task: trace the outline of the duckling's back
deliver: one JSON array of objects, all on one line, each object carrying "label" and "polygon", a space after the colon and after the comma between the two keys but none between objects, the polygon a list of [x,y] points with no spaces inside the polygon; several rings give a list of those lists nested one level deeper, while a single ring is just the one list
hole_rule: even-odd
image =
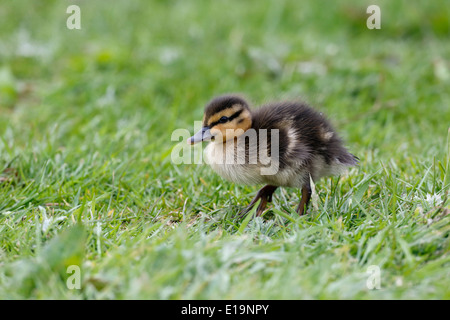
[{"label": "duckling's back", "polygon": [[347,151],[337,133],[323,114],[316,111],[304,103],[298,102],[282,102],[284,103],[269,104],[252,111],[252,128],[256,130],[263,129],[271,130],[274,129],[279,129],[279,147],[280,171],[279,173],[281,177],[283,172],[290,172],[292,177],[283,180],[292,180],[291,186],[298,186],[299,184],[293,176],[296,174],[302,176],[301,180],[307,179],[310,173],[314,180],[318,179],[323,176],[338,174],[349,166],[357,165],[358,161],[356,157]]}]

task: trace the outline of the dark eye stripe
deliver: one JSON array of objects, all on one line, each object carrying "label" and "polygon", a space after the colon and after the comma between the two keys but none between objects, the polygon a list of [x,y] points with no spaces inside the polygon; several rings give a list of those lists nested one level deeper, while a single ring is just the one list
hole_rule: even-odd
[{"label": "dark eye stripe", "polygon": [[[228,116],[228,121],[226,122],[228,122],[233,120],[241,114],[244,109],[241,109],[239,110],[229,117]],[[218,121],[214,121],[216,122],[211,123],[209,127],[211,128],[220,123],[221,123],[220,120]]]},{"label": "dark eye stripe", "polygon": [[233,114],[233,115],[228,118],[228,121],[232,121],[233,120],[237,117],[242,113],[243,109],[241,109],[239,110]]}]

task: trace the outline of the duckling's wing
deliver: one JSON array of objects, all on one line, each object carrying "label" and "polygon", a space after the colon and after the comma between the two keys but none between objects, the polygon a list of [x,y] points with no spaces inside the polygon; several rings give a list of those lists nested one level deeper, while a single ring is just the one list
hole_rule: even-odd
[{"label": "duckling's wing", "polygon": [[319,112],[302,102],[284,102],[280,103],[267,105],[255,110],[252,115],[254,122],[253,126],[258,129],[261,128],[273,129],[275,128],[280,130],[280,164],[289,162],[304,163],[311,161],[320,155],[328,165],[332,165],[338,161],[337,163],[351,166],[357,165],[359,159],[347,151],[338,135],[333,127],[323,114]]}]

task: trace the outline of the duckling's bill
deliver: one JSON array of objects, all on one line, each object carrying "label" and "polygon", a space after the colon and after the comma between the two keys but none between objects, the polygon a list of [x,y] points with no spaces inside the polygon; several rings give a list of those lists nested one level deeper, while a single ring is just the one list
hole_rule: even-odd
[{"label": "duckling's bill", "polygon": [[199,131],[187,140],[187,143],[192,145],[193,144],[203,141],[208,141],[212,139],[213,137],[213,136],[210,131],[210,128],[206,126]]}]

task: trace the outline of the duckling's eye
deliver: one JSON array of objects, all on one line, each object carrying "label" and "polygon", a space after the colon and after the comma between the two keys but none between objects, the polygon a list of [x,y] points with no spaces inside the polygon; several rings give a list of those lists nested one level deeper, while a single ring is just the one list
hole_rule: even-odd
[{"label": "duckling's eye", "polygon": [[224,116],[223,116],[219,119],[219,123],[224,123],[228,121],[230,119],[228,117]]}]

